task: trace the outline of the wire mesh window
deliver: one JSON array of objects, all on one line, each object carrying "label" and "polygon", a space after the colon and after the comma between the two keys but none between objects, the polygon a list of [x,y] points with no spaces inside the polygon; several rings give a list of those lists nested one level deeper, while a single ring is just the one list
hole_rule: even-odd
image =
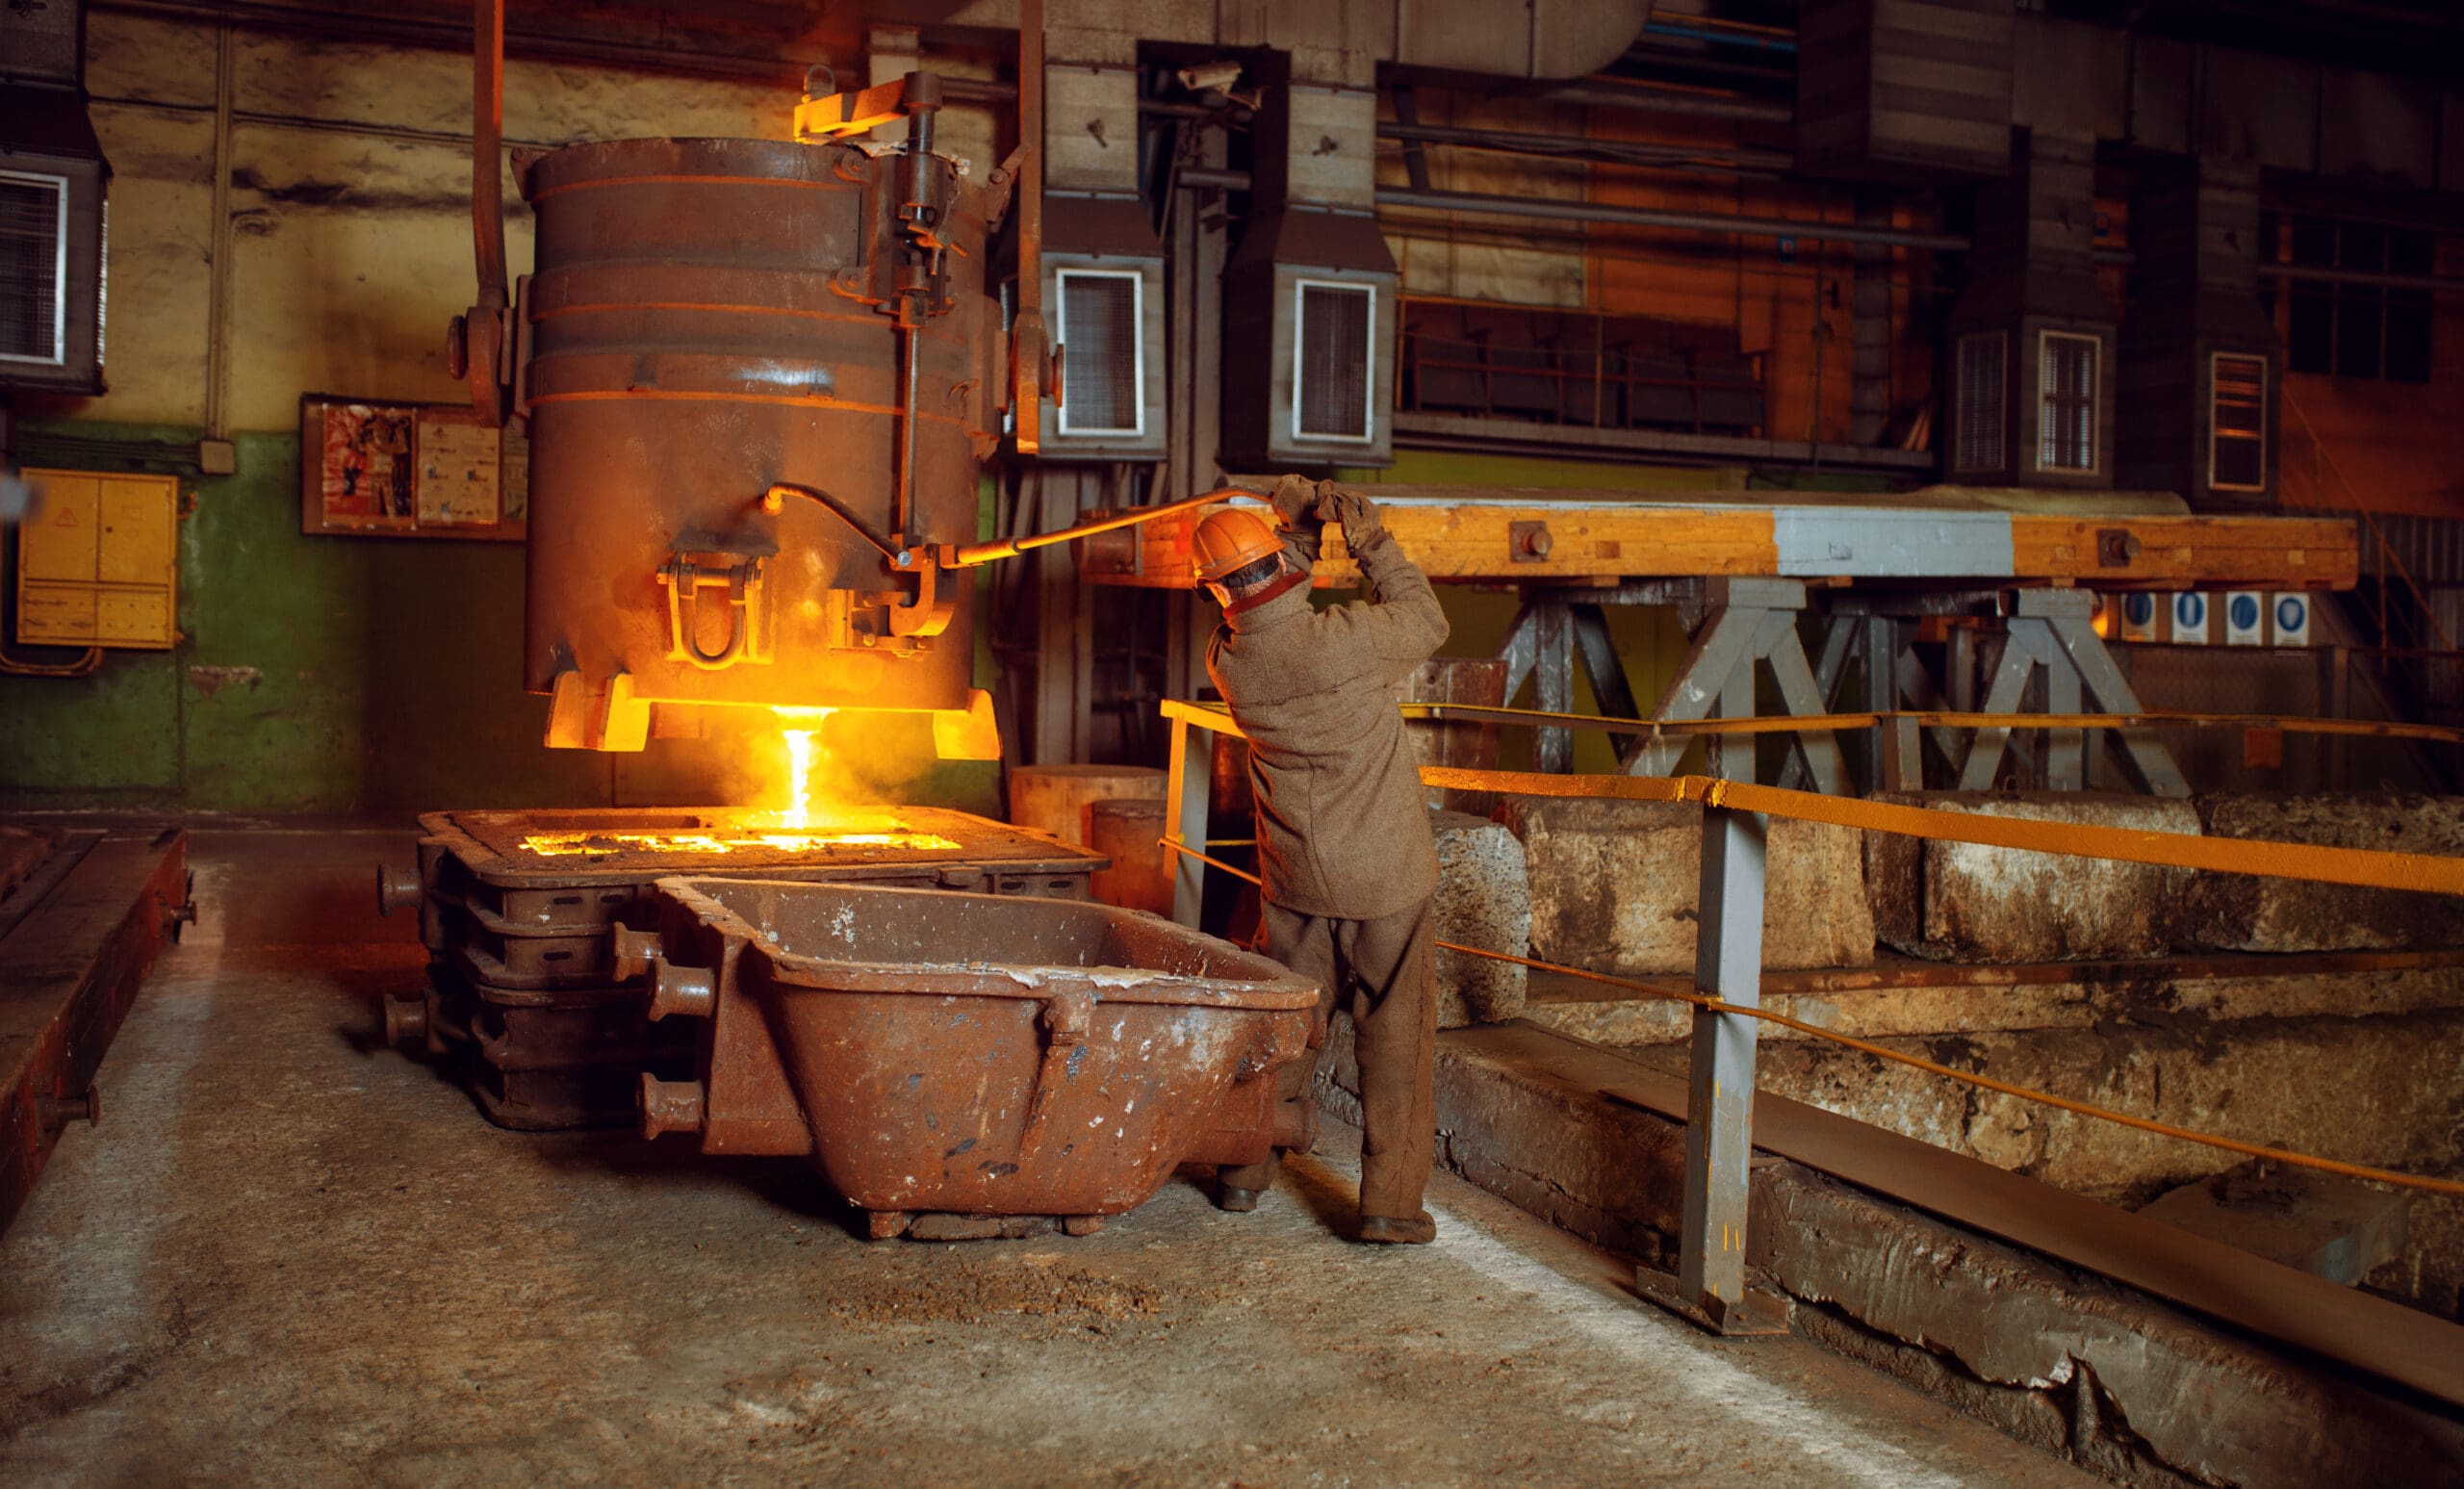
[{"label": "wire mesh window", "polygon": [[[2292,372],[2419,384],[2430,381],[2433,301],[2429,291],[2379,285],[2295,281],[2290,288],[2286,332],[2286,366]],[[2434,234],[2362,223],[2297,219],[2290,228],[2289,260],[2302,267],[2428,277],[2435,268],[2436,242]]]},{"label": "wire mesh window", "polygon": [[1361,441],[1372,439],[1371,389],[1374,326],[1374,293],[1372,287],[1303,280],[1297,283],[1297,321],[1295,334],[1294,429],[1296,436]]},{"label": "wire mesh window", "polygon": [[64,360],[66,181],[62,178],[0,172],[0,357],[56,364]]},{"label": "wire mesh window", "polygon": [[1138,434],[1142,432],[1142,352],[1140,342],[1142,284],[1137,272],[1070,270],[1058,272],[1059,323],[1056,335],[1065,351],[1060,428],[1064,434]]},{"label": "wire mesh window", "polygon": [[2097,409],[2101,343],[2097,337],[2047,331],[2040,338],[2039,449],[2037,466],[2040,471],[2092,472],[2098,468]]},{"label": "wire mesh window", "polygon": [[1991,471],[2005,464],[2004,417],[2007,334],[1995,332],[1964,336],[1958,342],[1953,424],[1954,434],[1954,469],[1960,471]]},{"label": "wire mesh window", "polygon": [[2210,461],[2209,486],[2219,490],[2262,491],[2266,484],[2265,434],[2268,359],[2257,355],[2219,352],[2211,357]]}]

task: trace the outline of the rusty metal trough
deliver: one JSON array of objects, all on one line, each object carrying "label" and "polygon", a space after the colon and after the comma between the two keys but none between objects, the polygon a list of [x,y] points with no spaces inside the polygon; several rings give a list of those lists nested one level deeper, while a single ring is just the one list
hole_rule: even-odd
[{"label": "rusty metal trough", "polygon": [[941,1237],[1016,1233],[1015,1217],[1055,1217],[1078,1234],[1148,1199],[1181,1162],[1255,1162],[1273,1144],[1306,1145],[1306,1132],[1277,1132],[1272,1073],[1317,1040],[1315,987],[1270,961],[1151,914],[1094,904],[834,884],[665,877],[657,937],[615,931],[618,963],[650,964],[653,1017],[708,1017],[700,1082],[643,1081],[644,1134],[697,1130],[706,1152],[805,1154],[844,1196],[872,1214],[872,1234]]}]

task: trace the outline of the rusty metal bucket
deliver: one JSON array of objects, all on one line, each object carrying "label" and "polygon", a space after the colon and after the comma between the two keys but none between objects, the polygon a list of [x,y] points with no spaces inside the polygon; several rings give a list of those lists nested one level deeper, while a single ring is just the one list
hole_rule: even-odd
[{"label": "rusty metal bucket", "polygon": [[700,1091],[646,1081],[644,1131],[699,1130],[706,1152],[806,1152],[839,1193],[875,1215],[875,1235],[897,1234],[913,1216],[1053,1216],[1088,1222],[1143,1203],[1182,1162],[1255,1162],[1272,1145],[1306,1145],[1307,1134],[1276,1131],[1273,1070],[1303,1054],[1314,1034],[1318,990],[1275,963],[1151,914],[1101,905],[834,884],[665,878],[659,946],[624,938],[619,951],[653,960],[653,1016],[707,1015],[713,1022]]}]

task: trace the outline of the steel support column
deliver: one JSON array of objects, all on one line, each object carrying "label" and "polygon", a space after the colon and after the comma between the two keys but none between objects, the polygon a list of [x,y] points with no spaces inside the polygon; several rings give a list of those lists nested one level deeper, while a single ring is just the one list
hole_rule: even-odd
[{"label": "steel support column", "polygon": [[[1698,1008],[1693,1016],[1679,1267],[1675,1277],[1638,1268],[1639,1292],[1720,1334],[1785,1332],[1785,1324],[1749,1295],[1746,1278],[1757,1026],[1753,1018]],[[1715,806],[1704,809],[1695,988],[1700,993],[1745,1008],[1759,1006],[1768,818]]]}]

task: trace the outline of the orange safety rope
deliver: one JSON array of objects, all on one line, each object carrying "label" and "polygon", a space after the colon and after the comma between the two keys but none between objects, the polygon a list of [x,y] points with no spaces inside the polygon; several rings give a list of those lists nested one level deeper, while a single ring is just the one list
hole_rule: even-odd
[{"label": "orange safety rope", "polygon": [[[2004,1082],[1979,1073],[1964,1071],[1765,1009],[1738,1005],[1689,990],[1614,976],[1440,939],[1434,943],[1441,948],[1630,989],[1712,1012],[1756,1018],[1955,1081],[2151,1133],[2288,1165],[2407,1188],[2464,1196],[2464,1182],[2404,1173],[2282,1149],[2188,1129]],[[1168,851],[1189,856],[1256,886],[1261,878],[1168,837],[1158,840]]]},{"label": "orange safety rope", "polygon": [[1992,713],[1953,710],[1889,710],[1807,715],[1725,716],[1687,720],[1648,720],[1482,705],[1410,701],[1399,706],[1405,717],[1592,729],[1610,732],[1655,736],[1750,735],[1870,728],[1904,719],[1925,728],[2040,730],[2191,728],[2273,729],[2295,733],[2412,739],[2464,744],[2464,729],[2398,721],[2341,719],[2288,715],[2167,712],[2111,713]]},{"label": "orange safety rope", "polygon": [[1442,788],[1549,796],[1686,802],[1899,834],[2078,857],[2409,891],[2464,894],[2464,859],[2137,830],[1934,809],[1700,777],[1574,776],[1428,766],[1420,771],[1424,784]]}]

